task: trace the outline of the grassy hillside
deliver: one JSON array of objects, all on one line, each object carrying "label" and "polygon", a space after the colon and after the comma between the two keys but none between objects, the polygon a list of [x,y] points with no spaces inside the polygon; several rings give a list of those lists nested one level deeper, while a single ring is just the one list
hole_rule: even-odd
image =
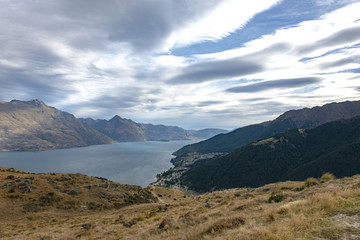
[{"label": "grassy hillside", "polygon": [[[0,210],[2,213],[6,212],[9,214],[33,213],[47,211],[67,210],[72,211],[107,209],[118,209],[127,205],[150,202],[156,202],[157,200],[148,189],[143,189],[137,186],[125,185],[112,182],[102,178],[97,178],[79,174],[62,174],[58,173],[38,174],[32,174],[12,169],[0,168],[0,176],[1,203]],[[14,209],[12,205],[19,207]]]},{"label": "grassy hillside", "polygon": [[[105,189],[101,184],[115,184],[107,181],[82,175],[56,174],[30,174],[10,169],[0,168],[0,239],[7,239],[156,239],[254,239],[258,240],[307,239],[360,239],[360,176],[333,180],[331,175],[326,175],[320,179],[310,179],[304,182],[282,182],[257,188],[242,188],[216,192],[200,195],[192,195],[173,189],[154,187],[143,190],[132,186],[119,186],[120,192],[111,187]],[[122,192],[129,196],[144,196],[136,199],[149,203],[130,204],[117,208],[110,203],[113,196]],[[31,191],[27,191],[24,183],[29,182],[24,180],[32,180]],[[16,186],[14,190],[8,186],[15,182]],[[85,206],[74,204],[70,201],[79,202]],[[99,186],[91,190],[86,186]],[[38,210],[32,207],[34,203],[38,205]],[[77,188],[82,191],[78,194]]]},{"label": "grassy hillside", "polygon": [[349,176],[360,173],[360,117],[349,120],[344,120],[328,123],[315,128],[304,130],[292,129],[268,139],[244,146],[223,157],[196,162],[180,179],[182,184],[195,191],[202,192],[218,189],[222,189],[238,187],[257,187],[269,183],[287,180],[303,180],[309,177],[318,177],[327,172],[332,172],[338,176]]}]

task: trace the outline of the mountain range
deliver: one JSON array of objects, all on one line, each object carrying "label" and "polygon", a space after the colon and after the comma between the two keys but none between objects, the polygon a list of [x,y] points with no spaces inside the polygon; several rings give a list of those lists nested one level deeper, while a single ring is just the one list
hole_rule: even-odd
[{"label": "mountain range", "polygon": [[211,137],[221,132],[226,132],[226,130],[216,129],[207,129],[191,132],[176,126],[171,126],[137,123],[129,119],[124,119],[117,115],[109,120],[96,120],[89,118],[84,118],[78,119],[73,115],[49,106],[39,99],[28,101],[13,100],[9,102],[0,101],[0,151],[36,151],[77,147],[118,142],[149,141],[191,140],[200,138]]},{"label": "mountain range", "polygon": [[243,145],[270,137],[275,134],[280,133],[292,128],[309,128],[318,126],[325,123],[341,119],[348,119],[360,115],[360,101],[347,101],[345,102],[327,104],[321,107],[307,108],[296,110],[287,111],[274,120],[239,128],[227,134],[220,134],[216,136],[200,142],[185,146],[174,153],[177,156],[183,156],[189,153],[195,152],[203,154],[217,152],[230,152]]},{"label": "mountain range", "polygon": [[194,136],[190,132],[179,127],[173,126],[157,125],[149,124],[137,123],[131,120],[122,118],[116,114],[112,119],[108,120],[96,120],[89,118],[79,120],[86,123],[98,131],[108,136],[114,140],[120,142],[143,141],[159,141],[182,140],[187,140],[194,139]]}]

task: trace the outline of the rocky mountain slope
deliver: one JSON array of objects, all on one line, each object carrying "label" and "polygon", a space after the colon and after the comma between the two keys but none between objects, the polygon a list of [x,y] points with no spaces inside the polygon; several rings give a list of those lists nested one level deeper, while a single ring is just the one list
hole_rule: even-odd
[{"label": "rocky mountain slope", "polygon": [[87,146],[97,144],[105,144],[113,142],[110,138],[100,133],[89,126],[77,120],[73,115],[47,106],[42,100],[37,99],[30,101],[22,101],[14,100],[10,102],[0,102],[0,151],[34,151]]},{"label": "rocky mountain slope", "polygon": [[315,127],[325,123],[341,119],[348,119],[360,115],[360,101],[346,101],[348,102],[335,103],[331,103],[320,107],[306,108],[298,110],[293,110],[286,112],[277,118],[275,120],[252,125],[240,128],[226,134],[221,134],[207,140],[197,143],[185,146],[174,153],[177,156],[183,156],[193,152],[201,153],[201,154],[217,152],[230,152],[243,145],[256,141],[270,137],[278,133],[280,133],[292,128],[306,128]]},{"label": "rocky mountain slope", "polygon": [[334,180],[332,174],[325,174],[319,179],[310,178],[303,182],[281,182],[257,188],[241,188],[198,195],[194,195],[177,190],[157,187],[142,188],[119,184],[78,174],[34,174],[17,171],[13,169],[0,168],[0,239],[20,239],[107,239],[111,240],[120,239],[230,239],[249,240],[316,239],[320,240],[341,239],[360,239],[360,175]]},{"label": "rocky mountain slope", "polygon": [[80,119],[83,123],[84,122],[88,124],[98,131],[108,136],[116,141],[122,142],[145,141],[162,141],[179,140],[183,140],[194,139],[194,136],[189,132],[181,128],[175,126],[155,125],[149,124],[137,123],[129,119],[125,119],[120,117],[116,115],[112,119],[108,120],[95,120],[90,118]]},{"label": "rocky mountain slope", "polygon": [[261,141],[243,146],[224,156],[217,158],[200,160],[193,165],[180,179],[180,183],[188,187],[193,190],[201,192],[217,189],[222,189],[238,187],[257,187],[269,183],[288,180],[303,180],[309,177],[318,177],[327,172],[331,172],[340,177],[349,176],[360,173],[360,116],[349,120],[340,120],[324,124],[314,128],[303,130],[293,129]]}]

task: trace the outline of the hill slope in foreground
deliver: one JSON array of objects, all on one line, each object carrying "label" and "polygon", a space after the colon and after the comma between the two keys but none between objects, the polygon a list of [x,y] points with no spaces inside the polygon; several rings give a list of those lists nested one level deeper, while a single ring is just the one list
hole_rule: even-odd
[{"label": "hill slope in foreground", "polygon": [[282,182],[268,185],[258,188],[241,188],[198,195],[192,195],[177,190],[158,187],[143,188],[117,184],[106,180],[89,177],[79,174],[34,174],[17,171],[13,169],[0,168],[0,239],[7,239],[360,239],[360,175],[334,180],[327,174],[322,180],[310,179],[304,182]]}]

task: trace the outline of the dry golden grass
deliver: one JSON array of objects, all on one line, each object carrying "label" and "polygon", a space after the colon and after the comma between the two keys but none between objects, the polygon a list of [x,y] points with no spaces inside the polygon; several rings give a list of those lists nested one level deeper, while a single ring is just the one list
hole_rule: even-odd
[{"label": "dry golden grass", "polygon": [[[30,201],[29,197],[35,198],[35,194],[48,192],[54,190],[39,180],[37,187],[33,192],[21,194],[22,198],[9,198],[8,189],[0,189],[1,198],[0,205],[0,239],[156,239],[266,239],[273,240],[280,239],[351,239],[360,239],[360,176],[320,182],[316,185],[304,187],[304,182],[286,182],[271,184],[255,189],[233,189],[200,195],[190,195],[179,190],[156,187],[148,189],[159,199],[155,202],[127,206],[117,209],[98,208],[94,209],[72,209],[56,208],[49,206],[38,212],[25,212],[22,206]],[[103,204],[107,206],[103,199],[88,194],[83,196],[75,196]],[[5,178],[11,173],[0,171],[0,184],[11,180]],[[81,175],[84,179],[79,181],[102,181]],[[268,201],[273,196],[281,196],[278,201]],[[58,206],[67,206],[61,200]],[[37,179],[41,179],[42,175],[33,175]],[[77,181],[75,186],[82,186]],[[61,194],[55,191],[54,196]],[[82,193],[87,193],[84,188]]]}]

